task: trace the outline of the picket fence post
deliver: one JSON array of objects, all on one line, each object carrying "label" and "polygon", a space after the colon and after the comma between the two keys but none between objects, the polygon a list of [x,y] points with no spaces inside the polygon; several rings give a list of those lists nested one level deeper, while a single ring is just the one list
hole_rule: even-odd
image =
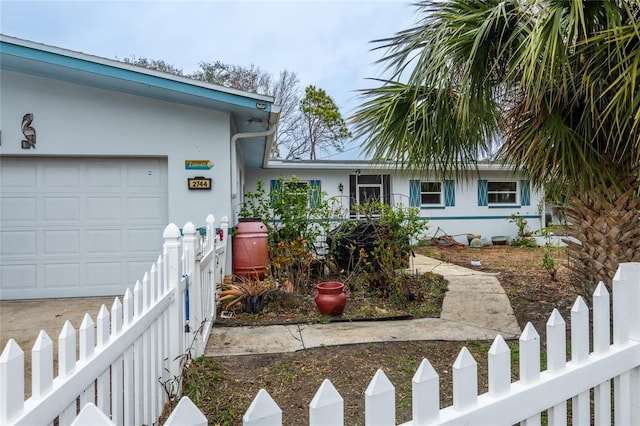
[{"label": "picket fence post", "polygon": [[379,426],[395,425],[395,388],[381,369],[378,369],[368,386],[365,392],[365,426]]},{"label": "picket fence post", "polygon": [[[578,364],[584,363],[589,358],[589,309],[581,296],[578,296],[571,310],[571,361]],[[572,416],[573,424],[577,426],[585,426],[589,425],[591,421],[590,408],[590,392],[587,390],[572,398]]]},{"label": "picket fence post", "polygon": [[206,417],[191,400],[188,396],[183,396],[170,415],[164,424],[164,426],[207,426],[208,422]]},{"label": "picket fence post", "polygon": [[415,426],[421,426],[429,424],[438,420],[439,416],[439,376],[428,360],[424,358],[412,379],[412,408],[413,422]]},{"label": "picket fence post", "polygon": [[106,414],[92,403],[86,403],[82,408],[78,415],[71,424],[71,426],[116,426],[116,423],[112,422]]},{"label": "picket fence post", "polygon": [[0,424],[5,424],[23,411],[24,403],[24,352],[12,337],[7,343],[0,356]]},{"label": "picket fence post", "polygon": [[256,396],[243,416],[243,426],[282,426],[282,411],[265,389],[261,389]]},{"label": "picket fence post", "polygon": [[[613,298],[613,321],[614,345],[625,346],[633,341],[640,342],[640,283],[640,262],[620,264],[612,280]],[[614,379],[614,415],[615,424],[637,424],[640,420],[640,404],[637,400],[640,389],[640,366],[622,374]],[[630,407],[626,411],[625,407]]]},{"label": "picket fence post", "polygon": [[32,349],[32,396],[35,398],[40,398],[46,394],[52,388],[53,378],[53,342],[45,331],[41,330]]},{"label": "picket fence post", "polygon": [[325,379],[313,398],[309,406],[309,426],[323,426],[325,425],[340,426],[344,425],[344,404],[343,399],[329,380]]},{"label": "picket fence post", "polygon": [[182,353],[184,346],[183,344],[184,326],[181,322],[181,308],[180,304],[183,303],[182,296],[179,291],[181,278],[180,271],[180,261],[179,250],[181,245],[180,240],[180,229],[173,223],[167,226],[163,232],[164,244],[166,276],[167,290],[173,292],[172,302],[168,310],[168,327],[167,334],[169,342],[169,350],[167,362],[168,378],[177,377],[181,374],[179,362],[179,357]]}]

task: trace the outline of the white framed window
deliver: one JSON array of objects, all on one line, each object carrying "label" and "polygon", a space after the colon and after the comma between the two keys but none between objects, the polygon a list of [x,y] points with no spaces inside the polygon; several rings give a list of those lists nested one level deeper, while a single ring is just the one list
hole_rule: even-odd
[{"label": "white framed window", "polygon": [[488,205],[517,205],[518,185],[516,181],[487,181],[487,197]]},{"label": "white framed window", "polygon": [[442,182],[436,181],[420,181],[420,201],[421,205],[432,206],[439,206],[443,204]]}]

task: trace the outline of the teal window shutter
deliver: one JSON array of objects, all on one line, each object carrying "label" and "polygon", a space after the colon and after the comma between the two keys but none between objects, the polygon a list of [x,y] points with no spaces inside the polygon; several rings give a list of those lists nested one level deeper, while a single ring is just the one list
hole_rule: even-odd
[{"label": "teal window shutter", "polygon": [[529,206],[531,202],[530,197],[530,184],[529,180],[521,180],[520,183],[520,204],[523,206]]},{"label": "teal window shutter", "polygon": [[410,207],[419,207],[421,199],[420,188],[420,180],[410,180],[409,185],[409,203]]},{"label": "teal window shutter", "polygon": [[319,180],[311,180],[309,181],[311,192],[310,206],[313,207],[319,207],[321,203],[321,181]]},{"label": "teal window shutter", "polygon": [[281,189],[281,181],[272,179],[271,181],[270,179],[270,199],[272,204],[273,204],[277,191],[278,193]]},{"label": "teal window shutter", "polygon": [[489,181],[480,179],[479,181],[478,179],[478,206],[488,206],[488,182]]},{"label": "teal window shutter", "polygon": [[444,180],[444,192],[445,206],[455,206],[455,181],[453,180]]}]

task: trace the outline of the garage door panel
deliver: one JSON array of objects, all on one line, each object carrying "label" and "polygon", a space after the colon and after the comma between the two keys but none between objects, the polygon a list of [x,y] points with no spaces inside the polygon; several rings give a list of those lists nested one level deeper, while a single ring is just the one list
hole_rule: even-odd
[{"label": "garage door panel", "polygon": [[80,243],[80,231],[76,230],[43,230],[44,250],[43,255],[51,255],[68,254],[79,255],[81,250]]},{"label": "garage door panel", "polygon": [[47,190],[49,192],[66,192],[75,189],[79,190],[82,183],[80,176],[81,170],[76,165],[72,164],[66,165],[45,165],[42,170],[43,185]]},{"label": "garage door panel", "polygon": [[80,276],[81,276],[79,263],[67,263],[57,262],[55,263],[46,263],[42,266],[44,282],[44,288],[76,288],[81,285]]},{"label": "garage door panel", "polygon": [[[19,294],[26,290],[37,288],[37,265],[34,263],[24,263],[20,264],[4,265],[0,270],[0,280],[2,283],[2,293],[5,293],[5,290],[14,290]],[[4,299],[4,294],[2,296]]]},{"label": "garage door panel", "polygon": [[127,203],[127,219],[141,221],[152,221],[158,224],[158,215],[157,213],[162,207],[165,202],[162,197],[153,197],[149,196],[143,197],[128,197],[126,201]]},{"label": "garage door panel", "polygon": [[72,221],[79,221],[81,217],[80,204],[80,199],[77,197],[52,197],[44,196],[43,198],[42,219],[48,222],[59,221],[65,222]]},{"label": "garage door panel", "polygon": [[118,286],[122,283],[123,279],[122,274],[122,262],[118,261],[110,262],[104,262],[89,262],[87,265],[87,284],[89,287],[100,286],[105,286],[109,287]]},{"label": "garage door panel", "polygon": [[0,245],[2,258],[3,262],[19,257],[28,256],[37,256],[38,252],[37,235],[37,230],[15,230],[17,231],[3,229],[0,233]]},{"label": "garage door panel", "polygon": [[156,187],[162,183],[163,177],[160,170],[160,166],[158,163],[152,164],[146,167],[138,166],[131,166],[127,167],[126,184],[130,191],[135,192],[144,192],[151,187]]},{"label": "garage door panel", "polygon": [[105,165],[88,165],[86,168],[86,178],[85,183],[87,188],[98,190],[101,192],[108,192],[119,193],[122,189],[122,172],[121,167],[112,165],[111,166]]},{"label": "garage door panel", "polygon": [[37,220],[37,199],[34,197],[15,197],[7,196],[2,198],[2,202],[0,206],[0,211],[3,227],[25,223],[31,224]]},{"label": "garage door panel", "polygon": [[86,233],[85,247],[86,253],[95,254],[117,254],[122,252],[122,230],[118,229],[98,229],[94,230],[87,230]]},{"label": "garage door panel", "polygon": [[167,184],[166,159],[115,159],[57,158],[15,158],[2,157],[0,171],[0,219],[2,226],[0,233],[0,296],[2,300],[120,295],[147,271],[162,251],[162,232],[167,223]]},{"label": "garage door panel", "polygon": [[87,220],[111,220],[120,223],[123,215],[122,201],[121,197],[88,197],[86,200],[87,209],[86,210],[86,216]]},{"label": "garage door panel", "polygon": [[134,253],[154,253],[161,254],[162,241],[161,236],[154,227],[147,229],[129,229],[127,232],[127,251]]},{"label": "garage door panel", "polygon": [[1,161],[0,174],[0,182],[3,188],[3,193],[6,189],[7,192],[20,192],[22,188],[37,188],[37,165],[27,163],[19,166],[8,163],[8,160],[5,159]]}]

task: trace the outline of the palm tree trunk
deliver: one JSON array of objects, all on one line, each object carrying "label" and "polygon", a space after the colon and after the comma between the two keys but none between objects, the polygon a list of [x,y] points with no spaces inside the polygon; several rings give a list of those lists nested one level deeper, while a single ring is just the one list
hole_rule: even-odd
[{"label": "palm tree trunk", "polygon": [[640,181],[634,179],[632,183],[623,187],[628,189],[621,193],[619,189],[611,186],[607,192],[595,191],[573,196],[571,203],[566,209],[569,236],[573,237],[580,242],[564,240],[569,245],[570,267],[572,274],[572,283],[578,292],[587,300],[591,300],[591,295],[597,285],[602,280],[611,292],[611,282],[620,262],[640,261],[640,197],[638,193]]}]

